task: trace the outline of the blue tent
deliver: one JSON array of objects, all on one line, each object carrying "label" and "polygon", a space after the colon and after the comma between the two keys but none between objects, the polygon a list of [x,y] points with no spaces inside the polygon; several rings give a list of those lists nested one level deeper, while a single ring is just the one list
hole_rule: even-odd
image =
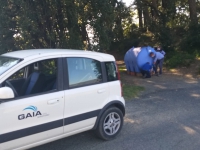
[{"label": "blue tent", "polygon": [[154,52],[155,54],[155,52],[154,48],[153,48],[149,46],[145,47],[139,47],[135,48],[133,47],[127,51],[124,58],[124,63],[125,61],[127,71],[132,72],[138,73],[140,72],[140,68],[147,62],[150,62],[148,63],[153,64],[153,57],[152,59],[149,55],[150,52]]}]

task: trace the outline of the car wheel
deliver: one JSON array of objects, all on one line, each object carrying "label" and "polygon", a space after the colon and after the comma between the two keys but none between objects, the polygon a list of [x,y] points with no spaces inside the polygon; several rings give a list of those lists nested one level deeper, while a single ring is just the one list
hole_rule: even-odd
[{"label": "car wheel", "polygon": [[120,132],[123,125],[123,115],[121,110],[115,107],[110,107],[112,108],[108,108],[102,115],[100,119],[97,127],[96,132],[99,137],[104,140],[110,140],[116,137],[116,135]]}]

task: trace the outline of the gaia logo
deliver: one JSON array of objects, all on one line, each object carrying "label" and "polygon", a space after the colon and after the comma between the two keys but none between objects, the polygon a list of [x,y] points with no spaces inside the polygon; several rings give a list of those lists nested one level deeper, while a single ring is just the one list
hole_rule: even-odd
[{"label": "gaia logo", "polygon": [[22,110],[24,111],[29,110],[34,111],[32,113],[28,112],[30,113],[26,113],[24,114],[18,115],[18,120],[21,120],[26,119],[30,117],[32,117],[30,118],[42,115],[40,111],[38,111],[37,107],[33,106],[28,106],[30,107],[26,107],[26,108]]},{"label": "gaia logo", "polygon": [[30,106],[24,109],[25,110],[33,110],[35,113],[37,111],[37,107],[33,106]]}]

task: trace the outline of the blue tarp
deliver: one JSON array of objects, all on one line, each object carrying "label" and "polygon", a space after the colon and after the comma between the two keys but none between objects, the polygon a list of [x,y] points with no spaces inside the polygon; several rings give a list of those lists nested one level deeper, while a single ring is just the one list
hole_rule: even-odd
[{"label": "blue tarp", "polygon": [[136,72],[136,73],[140,72],[140,68],[147,62],[149,62],[151,65],[153,62],[153,57],[152,59],[149,55],[150,52],[154,52],[155,54],[155,52],[154,48],[153,48],[149,46],[145,47],[139,47],[135,48],[133,47],[127,51],[124,58],[124,63],[125,61],[127,71],[132,72]]}]

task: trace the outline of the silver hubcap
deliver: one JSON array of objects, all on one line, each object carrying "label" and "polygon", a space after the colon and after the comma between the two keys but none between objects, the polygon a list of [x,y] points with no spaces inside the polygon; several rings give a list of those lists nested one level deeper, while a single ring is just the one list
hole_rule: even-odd
[{"label": "silver hubcap", "polygon": [[117,113],[113,112],[109,114],[108,114],[105,119],[104,122],[103,126],[104,130],[104,132],[108,135],[114,135],[119,129],[121,124],[121,120],[119,115]]}]

